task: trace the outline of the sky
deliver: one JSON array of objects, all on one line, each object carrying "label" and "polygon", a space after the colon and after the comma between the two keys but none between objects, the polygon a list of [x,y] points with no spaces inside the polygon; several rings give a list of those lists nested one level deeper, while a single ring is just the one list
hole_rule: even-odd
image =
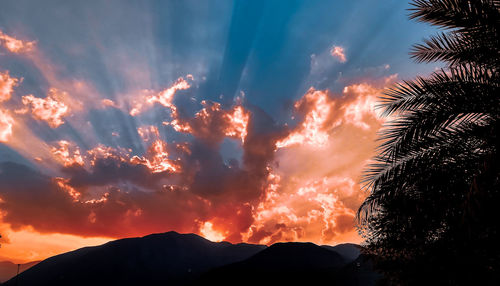
[{"label": "sky", "polygon": [[96,245],[115,239],[168,231],[193,232],[211,240],[268,244],[283,241],[305,241],[333,245],[344,242],[362,242],[355,228],[355,213],[366,195],[360,183],[363,168],[375,153],[377,134],[385,120],[375,107],[382,92],[399,81],[431,73],[437,66],[416,64],[408,56],[411,46],[434,32],[430,27],[408,20],[408,3],[398,0],[328,1],[324,0],[182,1],[54,1],[2,0],[0,14],[0,253],[0,260],[24,262],[42,259],[84,246]]}]

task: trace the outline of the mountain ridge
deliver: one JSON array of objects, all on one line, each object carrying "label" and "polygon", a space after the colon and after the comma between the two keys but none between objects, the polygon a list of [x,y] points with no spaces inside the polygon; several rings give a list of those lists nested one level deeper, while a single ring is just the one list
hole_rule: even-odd
[{"label": "mountain ridge", "polygon": [[[342,256],[333,249],[311,243],[298,242],[278,243],[269,246],[244,243],[233,244],[229,242],[213,242],[194,234],[182,234],[175,232],[166,232],[139,237],[114,240],[98,246],[85,247],[48,258],[20,274],[18,278],[7,281],[4,285],[14,285],[18,282],[23,285],[107,285],[207,285],[205,282],[211,279],[222,279],[220,275],[226,275],[228,269],[236,269],[241,273],[245,273],[258,279],[260,274],[262,278],[280,275],[288,275],[293,278],[295,273],[302,275],[318,274],[320,278],[334,279],[337,271],[350,263],[350,258]],[[260,271],[267,268],[269,273]],[[228,285],[235,281],[228,280]],[[233,279],[240,279],[233,275]]]},{"label": "mountain ridge", "polygon": [[[143,237],[127,238],[111,241],[98,246],[85,247],[72,251],[54,256],[42,261],[19,275],[19,281],[23,281],[25,285],[87,285],[96,281],[101,284],[114,285],[133,285],[142,281],[145,277],[150,280],[150,285],[159,285],[180,280],[189,280],[208,269],[241,260],[245,259],[263,249],[266,246],[243,244],[232,244],[228,242],[218,243],[212,242],[194,234],[180,234],[176,232],[168,232],[160,234],[151,234]],[[11,279],[4,285],[15,285],[15,280]],[[81,273],[90,273],[85,278]]]}]

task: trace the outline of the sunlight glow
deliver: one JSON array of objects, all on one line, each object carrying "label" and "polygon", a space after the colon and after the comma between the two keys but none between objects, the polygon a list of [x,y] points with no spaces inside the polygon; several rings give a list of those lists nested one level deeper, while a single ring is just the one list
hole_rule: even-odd
[{"label": "sunlight glow", "polygon": [[207,239],[214,242],[219,242],[224,240],[225,236],[222,234],[218,232],[213,229],[213,225],[212,223],[207,221],[201,226],[199,232],[200,230],[201,235]]}]

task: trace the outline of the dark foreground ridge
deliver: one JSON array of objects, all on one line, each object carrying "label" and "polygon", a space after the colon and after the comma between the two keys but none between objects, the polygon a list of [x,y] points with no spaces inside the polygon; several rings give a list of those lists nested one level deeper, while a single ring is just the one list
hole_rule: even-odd
[{"label": "dark foreground ridge", "polygon": [[[268,247],[262,245],[244,244],[233,244],[226,242],[214,243],[194,234],[180,234],[173,231],[161,234],[154,234],[139,238],[120,239],[99,246],[83,248],[46,259],[5,283],[4,285],[121,285],[248,285],[256,283],[266,285],[277,282],[296,285],[308,282],[327,282],[333,285],[373,285],[376,277],[372,272],[370,263],[359,258],[353,261],[352,254],[358,251],[354,244],[347,251],[351,256],[347,256],[337,253],[334,247],[320,246],[310,243],[278,243]],[[371,274],[360,275],[362,271]],[[359,280],[363,276],[364,281]]]},{"label": "dark foreground ridge", "polygon": [[[372,269],[371,263],[360,255],[356,245],[351,245],[352,249],[348,251],[349,256],[344,256],[335,251],[336,247],[318,246],[312,243],[303,243],[291,242],[289,243],[277,243],[245,260],[217,268],[203,274],[193,285],[374,285],[378,276]],[[353,260],[351,254],[357,251],[358,257]],[[341,249],[346,250],[347,245],[343,245]]]}]

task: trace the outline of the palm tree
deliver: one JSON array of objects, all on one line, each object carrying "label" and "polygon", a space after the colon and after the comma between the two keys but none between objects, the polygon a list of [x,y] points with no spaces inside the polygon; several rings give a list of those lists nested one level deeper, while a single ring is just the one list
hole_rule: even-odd
[{"label": "palm tree", "polygon": [[365,172],[364,179],[369,195],[358,211],[360,231],[366,240],[367,253],[373,256],[377,267],[386,274],[388,282],[405,285],[428,283],[429,275],[437,275],[443,284],[458,285],[481,279],[489,282],[499,278],[500,249],[497,242],[500,238],[496,210],[500,205],[499,121],[500,117],[500,0],[414,0],[412,5],[410,18],[437,26],[444,31],[415,46],[410,55],[418,62],[444,62],[444,68],[427,77],[404,82],[387,91],[381,99],[380,106],[390,120],[381,133],[378,154]]}]

